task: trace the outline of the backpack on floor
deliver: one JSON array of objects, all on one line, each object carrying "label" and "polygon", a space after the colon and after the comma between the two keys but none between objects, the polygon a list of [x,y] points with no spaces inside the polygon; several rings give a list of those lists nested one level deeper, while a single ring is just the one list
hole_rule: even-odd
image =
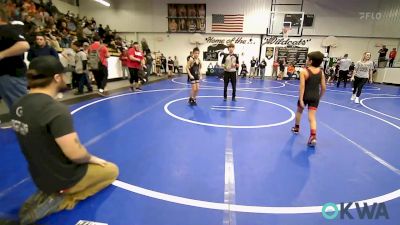
[{"label": "backpack on floor", "polygon": [[100,50],[105,46],[100,46],[99,48],[95,50],[91,49],[89,50],[88,55],[88,66],[90,70],[99,70],[100,64],[101,64],[100,53],[99,54]]}]

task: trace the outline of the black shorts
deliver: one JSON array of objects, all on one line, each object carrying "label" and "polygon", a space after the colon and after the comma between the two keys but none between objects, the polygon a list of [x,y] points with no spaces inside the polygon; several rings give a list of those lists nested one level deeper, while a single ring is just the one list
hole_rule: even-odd
[{"label": "black shorts", "polygon": [[170,66],[167,68],[171,71],[174,69],[172,68],[174,67]]},{"label": "black shorts", "polygon": [[193,80],[191,77],[190,80],[192,84],[197,83],[199,83],[200,78],[198,77],[200,76],[195,74],[191,76],[193,76]]},{"label": "black shorts", "polygon": [[[307,99],[309,100],[304,99],[303,102],[304,100],[304,105],[309,107],[307,108],[310,110],[317,110],[319,104],[319,100],[313,99]],[[299,99],[297,105],[297,106],[301,108]]]}]

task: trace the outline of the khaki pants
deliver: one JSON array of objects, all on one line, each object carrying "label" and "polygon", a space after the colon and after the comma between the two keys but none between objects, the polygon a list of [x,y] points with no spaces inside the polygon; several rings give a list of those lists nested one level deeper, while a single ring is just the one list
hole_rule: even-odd
[{"label": "khaki pants", "polygon": [[60,194],[56,193],[48,195],[40,191],[30,197],[21,208],[20,213],[21,224],[30,224],[46,216],[65,209],[73,209],[78,202],[91,196],[108,186],[117,178],[119,171],[117,166],[113,163],[109,163],[103,167],[93,164],[88,164],[88,169],[84,177],[74,186],[62,193],[63,197],[59,206],[52,207],[50,202],[50,205],[43,206],[43,208],[37,208],[38,205],[46,201],[56,201],[56,199],[60,197]]},{"label": "khaki pants", "polygon": [[64,202],[60,206],[59,210],[68,209],[73,209],[78,202],[87,198],[95,194],[111,184],[114,180],[115,181],[119,173],[119,169],[115,164],[108,162],[106,166],[103,167],[95,164],[89,164],[86,175],[74,186],[70,188],[63,193],[66,197]]}]

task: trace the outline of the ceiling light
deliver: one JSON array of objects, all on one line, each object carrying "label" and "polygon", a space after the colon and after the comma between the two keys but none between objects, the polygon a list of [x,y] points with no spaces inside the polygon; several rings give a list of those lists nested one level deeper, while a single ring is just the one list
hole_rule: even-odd
[{"label": "ceiling light", "polygon": [[110,3],[104,0],[94,0],[97,2],[107,7],[110,7]]}]

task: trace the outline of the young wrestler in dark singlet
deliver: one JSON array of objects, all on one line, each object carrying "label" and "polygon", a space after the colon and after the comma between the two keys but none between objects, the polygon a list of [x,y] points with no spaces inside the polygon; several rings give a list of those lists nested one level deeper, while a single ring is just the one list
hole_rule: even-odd
[{"label": "young wrestler in dark singlet", "polygon": [[191,91],[189,100],[189,104],[192,105],[197,105],[196,98],[198,94],[199,88],[199,82],[201,75],[201,68],[202,66],[201,61],[199,58],[199,52],[200,54],[199,47],[198,49],[197,47],[193,49],[193,57],[189,59],[187,66],[187,70],[191,83],[192,88]]},{"label": "young wrestler in dark singlet", "polygon": [[324,57],[322,53],[319,51],[308,53],[307,65],[306,69],[303,69],[300,74],[300,87],[299,94],[298,107],[296,115],[295,127],[292,128],[292,132],[296,134],[299,133],[299,127],[302,113],[306,105],[308,105],[308,116],[310,124],[310,137],[308,141],[308,146],[315,146],[317,141],[316,136],[317,123],[316,122],[316,111],[318,107],[319,102],[321,98],[324,94],[326,90],[325,77],[323,72],[319,67],[322,62]]}]

